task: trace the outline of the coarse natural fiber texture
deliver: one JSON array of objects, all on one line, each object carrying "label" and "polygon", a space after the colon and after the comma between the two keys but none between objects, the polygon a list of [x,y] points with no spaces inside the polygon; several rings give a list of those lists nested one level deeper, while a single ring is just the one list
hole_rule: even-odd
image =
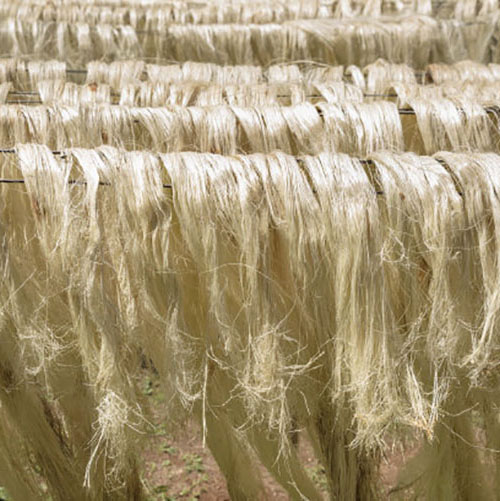
[{"label": "coarse natural fiber texture", "polygon": [[[500,132],[500,7],[497,0],[56,0],[15,0],[0,5],[0,440],[0,485],[14,501],[138,501],[157,497],[144,480],[144,450],[160,418],[170,436],[194,420],[226,480],[229,498],[238,501],[269,500],[269,478],[293,501],[407,499],[478,501],[500,500]],[[164,399],[152,408],[142,388],[145,376],[154,378]],[[304,460],[303,440],[309,440],[308,455],[325,478],[322,483]]]},{"label": "coarse natural fiber texture", "polygon": [[[68,144],[83,147],[106,144],[135,149],[153,148],[158,151],[187,151],[214,152],[225,154],[264,152],[271,152],[278,149],[291,154],[307,153],[314,154],[325,150],[359,154],[365,154],[379,148],[395,150],[403,148],[403,138],[400,118],[395,104],[387,102],[370,103],[346,103],[341,105],[322,103],[315,105],[308,103],[291,106],[242,107],[232,106],[153,108],[131,108],[122,106],[102,105],[72,107],[58,106],[26,106],[18,107],[0,106],[0,143],[7,147],[32,138],[54,149],[59,149]],[[352,131],[359,131],[358,136]]]},{"label": "coarse natural fiber texture", "polygon": [[[143,82],[137,85],[131,84],[122,86],[118,93],[112,93],[109,84],[92,84],[80,85],[60,80],[38,82],[36,95],[41,103],[77,106],[81,104],[113,103],[125,106],[154,107],[177,106],[218,106],[226,104],[237,106],[291,105],[307,102],[318,102],[323,101],[331,103],[352,102],[363,102],[363,95],[361,89],[343,82],[323,83],[290,83],[235,85],[206,84],[194,82],[172,83],[157,83]],[[2,84],[8,90],[9,82]]]},{"label": "coarse natural fiber texture", "polygon": [[234,106],[294,105],[306,102],[317,102],[324,101],[330,103],[363,102],[363,92],[358,88],[342,82],[310,84],[294,83],[284,83],[252,85],[220,85],[191,83],[186,82],[179,84],[168,84],[144,82],[139,86],[130,85],[121,89],[119,103],[126,106],[143,106],[147,107],[168,106],[216,106],[226,104]]},{"label": "coarse natural fiber texture", "polygon": [[441,150],[458,151],[494,151],[495,147],[492,142],[492,130],[494,126],[482,105],[464,98],[448,99],[420,99],[409,99],[410,106],[414,109],[421,139],[426,153],[434,153]]},{"label": "coarse natural fiber texture", "polygon": [[0,83],[0,103],[2,104],[6,102],[7,100],[8,94],[11,88],[12,83],[8,82],[4,82]]},{"label": "coarse natural fiber texture", "polygon": [[416,84],[417,82],[415,72],[412,68],[404,64],[391,64],[383,60],[379,60],[374,63],[365,67],[364,72],[366,76],[366,87],[363,89],[370,93],[377,93],[382,94],[388,91],[395,82],[406,84]]},{"label": "coarse natural fiber texture", "polygon": [[[500,157],[492,154],[439,154],[437,159],[410,154],[374,153],[369,165],[346,155],[332,154],[297,158],[280,153],[232,157],[209,154],[128,152],[107,147],[67,150],[63,158],[38,145],[17,145],[18,155],[2,158],[3,177],[24,177],[26,190],[3,184],[0,220],[3,233],[2,334],[2,411],[0,481],[21,498],[29,491],[42,498],[37,479],[42,474],[54,499],[137,498],[140,494],[135,453],[141,430],[148,429],[147,411],[137,387],[143,359],[152,361],[167,394],[166,409],[172,427],[191,413],[197,414],[211,449],[225,473],[233,499],[259,499],[263,491],[254,462],[262,461],[293,498],[321,499],[299,462],[289,436],[296,429],[308,430],[325,469],[332,498],[372,499],[377,491],[376,471],[385,434],[390,431],[394,440],[422,431],[427,444],[408,466],[401,481],[428,498],[492,499],[488,478],[498,466],[498,384],[493,372],[498,356],[497,326],[499,309],[496,231],[498,213],[494,173]],[[478,460],[471,443],[490,451],[491,461]],[[15,465],[28,456],[36,471]],[[17,433],[19,442],[4,440],[5,433]],[[80,179],[87,184],[68,184],[69,179]],[[484,439],[472,430],[485,429]]]},{"label": "coarse natural fiber texture", "polygon": [[266,65],[287,61],[301,60],[339,65],[357,64],[364,67],[382,57],[394,63],[404,63],[419,69],[433,62],[456,62],[467,58],[480,62],[499,62],[500,58],[495,42],[498,12],[476,23],[453,20],[438,20],[423,16],[394,18],[338,20],[324,19],[289,21],[282,24],[173,24],[160,31],[136,31],[131,25],[117,25],[35,21],[30,23],[10,18],[0,21],[0,44],[2,56],[30,56],[61,59],[77,66],[92,60],[128,59],[138,57],[156,60],[209,62],[219,64],[257,64]]},{"label": "coarse natural fiber texture", "polygon": [[111,104],[112,99],[110,86],[106,84],[92,85],[79,85],[72,82],[66,82],[63,80],[41,80],[36,86],[39,98],[41,103],[57,105],[58,104],[78,106],[78,105],[106,103]]},{"label": "coarse natural fiber texture", "polygon": [[[432,75],[443,82],[436,84],[417,84],[417,73],[404,65],[393,65],[381,60],[364,68],[363,73],[351,65],[343,76],[343,67],[320,67],[300,68],[296,65],[278,65],[269,67],[265,72],[253,72],[259,67],[225,67],[200,63],[190,63],[180,66],[159,66],[149,65],[149,81],[143,81],[145,65],[134,61],[126,61],[118,64],[90,63],[87,75],[87,86],[64,80],[43,80],[44,73],[38,71],[28,73],[34,84],[19,82],[17,75],[28,71],[19,61],[6,60],[3,67],[5,84],[12,82],[15,87],[8,102],[12,103],[24,98],[23,103],[40,103],[73,105],[99,103],[120,104],[128,106],[210,106],[226,104],[240,106],[260,106],[268,104],[292,105],[308,101],[313,103],[323,101],[334,103],[372,101],[397,97],[398,107],[409,107],[414,98],[433,101],[437,98],[449,98],[458,104],[465,98],[482,106],[495,106],[500,86],[493,66],[477,65],[478,69],[460,73],[452,66],[444,66],[440,75],[435,68],[429,75],[432,80]],[[17,68],[14,73],[8,68]]]},{"label": "coarse natural fiber texture", "polygon": [[[139,59],[112,62],[92,61],[79,69],[67,69],[65,63],[54,61],[31,61],[27,63],[19,58],[0,59],[0,82],[13,82],[13,87],[18,90],[33,90],[39,82],[46,80],[57,80],[82,84],[84,80],[89,84],[107,83],[115,91],[119,91],[124,87],[130,85],[138,86],[145,82],[161,84],[183,83],[211,84],[223,86],[274,83],[329,84],[342,81],[355,86],[368,93],[383,94],[391,91],[391,86],[396,85],[411,86],[425,83],[423,92],[436,92],[436,97],[440,97],[440,90],[445,85],[460,92],[464,85],[471,86],[493,86],[500,78],[499,64],[482,64],[469,61],[461,61],[455,64],[430,64],[422,72],[403,64],[393,64],[381,59],[362,68],[352,65],[347,67],[327,65],[322,63],[278,64],[266,67],[251,65],[219,65],[211,63],[193,62],[160,65],[156,64],[148,64]],[[436,84],[437,88],[427,85],[430,83]]]},{"label": "coarse natural fiber texture", "polygon": [[433,82],[437,84],[463,82],[467,82],[471,81],[476,82],[492,82],[497,81],[500,76],[500,66],[497,64],[484,65],[473,61],[460,61],[453,65],[437,64],[429,65],[428,70]]},{"label": "coarse natural fiber texture", "polygon": [[101,2],[90,0],[79,2],[72,0],[55,1],[48,5],[39,0],[14,1],[0,10],[1,16],[47,20],[62,20],[76,22],[130,24],[144,29],[158,26],[152,22],[198,23],[235,22],[241,23],[250,22],[281,22],[290,19],[320,18],[324,17],[351,18],[360,16],[369,17],[376,17],[384,15],[423,14],[444,18],[471,19],[498,11],[498,4],[493,0],[443,0],[401,0],[397,2],[389,0],[374,0],[363,2],[356,0],[338,0],[330,2],[310,1],[306,2],[294,1],[290,2],[262,0],[252,3],[241,1],[200,1],[194,2],[145,0],[108,0]]},{"label": "coarse natural fiber texture", "polygon": [[201,5],[185,2],[162,3],[148,6],[132,5],[101,6],[93,4],[69,3],[61,7],[54,4],[37,5],[29,2],[15,3],[0,6],[0,19],[9,18],[22,20],[61,21],[76,23],[123,25],[131,25],[134,29],[145,30],[164,30],[171,24],[181,24],[252,23],[256,24],[279,23],[293,19],[332,17],[331,7],[318,1],[310,0],[306,2],[300,1],[283,2],[227,3],[206,3]]},{"label": "coarse natural fiber texture", "polygon": [[[163,152],[192,151],[227,154],[281,151],[291,154],[317,154],[327,151],[363,156],[377,150],[404,151],[432,154],[444,149],[453,148],[462,151],[498,151],[498,131],[485,109],[480,105],[464,98],[452,101],[448,99],[431,100],[409,99],[416,116],[401,115],[395,104],[387,101],[330,103],[324,102],[313,103],[305,102],[291,106],[266,105],[262,106],[210,106],[133,107],[102,104],[71,106],[56,105],[46,106],[22,106],[0,105],[0,144],[8,148],[21,141],[35,140],[56,150],[69,145],[76,147],[88,147],[105,144],[132,149],[152,149]],[[86,94],[96,99],[92,92]]]},{"label": "coarse natural fiber texture", "polygon": [[498,99],[500,88],[500,82],[479,81],[452,82],[436,85],[424,85],[404,84],[396,82],[392,84],[392,91],[397,99],[398,106],[403,108],[410,107],[414,100],[426,102],[433,102],[445,98],[459,105],[464,99],[469,102],[473,102],[482,107],[493,107],[498,103]]},{"label": "coarse natural fiber texture", "polygon": [[29,90],[36,87],[37,83],[44,80],[66,80],[66,64],[59,61],[30,61],[28,62],[13,58],[7,59],[0,59],[0,82],[11,82],[13,87],[18,90]]}]

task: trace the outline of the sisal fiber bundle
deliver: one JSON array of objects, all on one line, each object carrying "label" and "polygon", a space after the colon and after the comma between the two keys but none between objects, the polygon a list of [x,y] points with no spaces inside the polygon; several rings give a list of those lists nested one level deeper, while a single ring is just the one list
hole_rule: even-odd
[{"label": "sisal fiber bundle", "polygon": [[153,83],[185,83],[189,82],[206,83],[211,83],[223,86],[228,85],[243,85],[273,83],[302,83],[311,82],[324,84],[343,80],[343,66],[310,65],[280,64],[266,67],[251,65],[221,65],[210,63],[188,61],[181,64],[162,65],[148,64],[143,67],[142,61],[116,61],[109,64],[101,61],[94,61],[87,64],[88,71],[86,79],[88,83],[107,83],[117,90],[127,84],[137,84],[142,80]]},{"label": "sisal fiber bundle", "polygon": [[8,94],[11,88],[11,82],[4,82],[0,83],[0,103],[3,104],[7,101]]},{"label": "sisal fiber bundle", "polygon": [[[152,148],[158,151],[185,151],[218,152],[225,154],[234,154],[238,152],[271,152],[278,149],[293,154],[304,152],[314,154],[325,150],[361,154],[380,148],[401,149],[403,144],[401,122],[395,104],[387,102],[353,103],[344,104],[304,103],[293,106],[277,106],[251,107],[229,106],[150,108],[115,106],[105,104],[73,107],[65,106],[0,106],[0,142],[7,147],[21,141],[27,141],[30,137],[54,149],[63,148],[65,144],[84,147],[102,144],[109,144],[130,149],[141,149]],[[352,132],[358,129],[362,132],[358,137]],[[385,130],[382,137],[377,131]],[[339,128],[336,123],[342,123],[343,127]]]},{"label": "sisal fiber bundle", "polygon": [[[168,433],[176,433],[194,418],[226,481],[230,498],[239,501],[266,499],[269,474],[292,500],[371,500],[387,498],[474,501],[500,499],[500,379],[498,374],[500,313],[500,133],[498,125],[500,8],[497,0],[257,0],[53,0],[16,0],[0,6],[0,381],[0,483],[16,501],[138,501],[152,497],[141,475],[145,439],[153,432],[158,409],[150,409],[141,387],[145,374],[155,374],[165,398],[160,408]],[[297,443],[306,438],[327,483],[320,488]],[[389,450],[402,452],[397,479],[388,481],[384,458]]]},{"label": "sisal fiber bundle", "polygon": [[0,82],[11,82],[13,87],[18,90],[28,90],[36,87],[37,83],[44,80],[66,80],[66,65],[58,61],[26,61],[10,58],[8,59],[0,59]]},{"label": "sisal fiber bundle", "polygon": [[306,83],[323,84],[343,81],[356,86],[368,93],[380,93],[389,92],[393,84],[412,86],[418,83],[433,83],[440,87],[444,85],[461,89],[462,85],[475,86],[495,85],[500,75],[496,64],[484,64],[461,61],[455,64],[432,64],[427,66],[424,74],[405,65],[393,64],[381,59],[363,68],[352,65],[346,67],[321,64],[277,64],[266,67],[249,65],[222,65],[190,61],[183,63],[166,65],[146,64],[141,59],[109,62],[95,61],[88,62],[85,69],[67,70],[66,65],[55,61],[30,61],[29,64],[19,59],[0,59],[0,80],[12,82],[15,89],[28,90],[35,88],[38,82],[45,80],[65,80],[69,82],[82,83],[82,77],[90,84],[107,83],[116,91],[127,85],[139,85],[143,82],[159,83],[163,84],[190,82],[222,85],[243,85],[273,83]]},{"label": "sisal fiber bundle", "polygon": [[441,99],[447,99],[459,105],[462,100],[473,102],[484,107],[495,106],[498,101],[500,87],[498,82],[484,82],[480,81],[456,82],[448,82],[437,85],[423,85],[407,84],[395,82],[389,92],[394,92],[399,107],[409,107],[412,100],[423,101],[438,101]]},{"label": "sisal fiber bundle", "polygon": [[62,59],[71,64],[83,64],[92,60],[128,59],[138,57],[184,62],[188,60],[221,64],[256,64],[267,65],[278,62],[300,60],[339,65],[357,64],[363,67],[381,58],[419,68],[434,62],[453,62],[471,58],[480,62],[495,62],[499,59],[494,46],[497,14],[472,24],[454,20],[436,20],[425,16],[393,18],[340,20],[323,19],[290,21],[280,24],[210,24],[206,25],[174,24],[162,31],[140,31],[129,25],[90,24],[78,23],[37,21],[30,23],[10,18],[0,21],[0,44],[4,56],[31,56]]},{"label": "sisal fiber bundle", "polygon": [[283,3],[272,2],[211,4],[196,6],[192,3],[174,2],[170,4],[164,3],[149,6],[131,5],[102,6],[94,4],[67,3],[63,8],[53,4],[38,5],[31,2],[3,5],[0,9],[0,19],[38,20],[55,22],[84,23],[91,25],[103,24],[118,25],[130,25],[135,29],[144,30],[163,30],[172,24],[184,24],[251,23],[255,24],[274,23],[280,23],[293,19],[302,19],[331,17],[332,13],[328,5],[322,5],[319,1],[303,2],[294,1]]},{"label": "sisal fiber bundle", "polygon": [[[481,79],[481,72],[473,73],[478,75],[477,81],[466,75],[457,82],[447,79],[438,85],[416,83],[416,74],[407,68],[401,73],[401,65],[391,65],[382,61],[364,68],[367,78],[350,66],[342,83],[342,68],[312,68],[302,71],[295,65],[269,67],[266,78],[261,74],[256,80],[262,83],[231,84],[234,69],[237,74],[235,81],[253,80],[244,70],[256,67],[224,67],[194,63],[184,65],[185,70],[189,65],[194,70],[180,74],[177,66],[154,67],[161,70],[151,81],[142,81],[144,64],[136,64],[131,61],[118,64],[90,63],[86,87],[63,80],[41,80],[31,85],[21,84],[21,88],[38,89],[18,92],[14,89],[10,102],[28,95],[38,96],[38,102],[72,105],[98,103],[118,103],[128,106],[201,106],[226,104],[244,106],[272,104],[291,105],[307,101],[313,102],[324,101],[332,103],[346,101],[360,102],[364,99],[374,101],[396,97],[400,107],[409,107],[412,99],[424,99],[449,98],[458,103],[463,99],[472,100],[483,106],[495,105],[498,94],[498,83],[488,70],[488,79]],[[331,82],[323,70],[339,70],[339,79],[333,74]],[[6,72],[4,80],[17,82],[12,75]],[[210,83],[213,78],[221,83]],[[353,79],[355,84],[345,83]],[[219,75],[219,70],[228,70]],[[112,92],[110,86],[117,90]],[[37,103],[36,96],[33,104]]]},{"label": "sisal fiber bundle", "polygon": [[456,0],[453,16],[457,19],[474,19],[478,16],[483,16],[498,12],[498,5],[495,1],[489,0]]},{"label": "sisal fiber bundle", "polygon": [[[279,150],[291,154],[316,154],[327,151],[363,156],[379,149],[432,154],[451,147],[461,151],[498,151],[498,132],[487,111],[481,105],[463,98],[454,100],[446,99],[410,99],[415,115],[401,115],[395,104],[387,101],[330,103],[326,102],[304,102],[290,106],[269,105],[248,107],[231,105],[208,106],[134,107],[111,105],[106,103],[74,106],[57,105],[25,106],[0,105],[0,144],[8,148],[20,141],[27,141],[31,138],[54,149],[60,149],[69,144],[76,147],[88,147],[105,144],[131,149],[151,149],[164,152],[186,151],[213,152],[225,154],[268,152]],[[87,94],[95,97],[91,89],[86,89]]]},{"label": "sisal fiber bundle", "polygon": [[[166,412],[173,430],[189,415],[197,415],[208,444],[226,476],[233,499],[259,499],[263,494],[257,463],[262,463],[294,498],[321,499],[296,455],[290,436],[298,430],[306,430],[325,469],[332,498],[369,499],[378,496],[377,469],[386,434],[402,442],[408,433],[421,437],[425,444],[403,473],[401,489],[408,484],[425,498],[492,499],[488,477],[498,469],[498,384],[491,370],[497,358],[498,294],[496,168],[500,157],[494,154],[442,153],[435,158],[388,152],[372,153],[370,164],[342,154],[294,157],[281,153],[228,156],[190,152],[159,155],[111,148],[72,149],[57,157],[41,145],[17,145],[17,155],[2,157],[2,176],[24,178],[25,190],[2,184],[1,226],[3,234],[2,287],[2,334],[6,344],[0,355],[2,412],[0,478],[13,494],[44,497],[36,478],[43,476],[54,499],[138,498],[137,449],[141,431],[147,430],[146,409],[137,388],[142,359],[151,360],[167,393]],[[17,445],[5,438],[6,432],[21,437]],[[492,457],[484,461],[477,452],[482,446]],[[29,457],[28,468],[15,463]],[[485,438],[472,432],[479,426]]]},{"label": "sisal fiber bundle", "polygon": [[111,104],[112,100],[110,86],[106,84],[92,85],[85,85],[81,86],[71,82],[67,82],[63,80],[42,80],[37,85],[37,90],[40,98],[40,102],[45,104],[52,105],[60,104],[74,106],[90,104],[108,103]]},{"label": "sisal fiber bundle", "polygon": [[363,102],[363,95],[361,90],[351,85],[340,82],[317,84],[288,83],[240,85],[221,85],[192,83],[170,84],[144,82],[139,86],[130,85],[121,89],[119,101],[120,105],[129,106],[154,107],[163,106],[216,106],[225,104],[236,106],[293,105],[305,102],[313,102],[324,101],[330,103]]},{"label": "sisal fiber bundle", "polygon": [[[68,179],[69,166],[58,162],[45,147],[19,146],[19,168],[23,174],[27,189],[26,196],[20,197],[14,192],[5,192],[2,205],[2,224],[5,230],[3,259],[10,265],[4,269],[6,291],[10,289],[9,309],[3,313],[2,332],[2,413],[6,415],[5,425],[19,438],[12,457],[27,460],[16,474],[27,487],[35,485],[39,496],[46,497],[40,489],[39,475],[47,482],[50,495],[55,499],[88,499],[105,498],[113,493],[114,498],[130,499],[139,488],[135,459],[129,454],[134,443],[126,439],[128,426],[133,425],[123,395],[127,386],[112,365],[98,375],[85,366],[84,354],[88,336],[101,345],[97,359],[110,361],[110,345],[101,339],[99,325],[93,326],[91,319],[75,310],[74,298],[83,292],[76,293],[75,286],[79,278],[66,272],[76,264],[71,258],[78,259],[80,228],[72,225]],[[40,225],[26,217],[16,218],[15,213],[27,216],[32,210]],[[83,331],[79,330],[86,319],[89,323]],[[37,234],[32,246],[25,244]],[[104,330],[108,340],[111,333],[108,327]],[[129,442],[118,448],[114,442]],[[78,303],[79,307],[85,311],[84,303]],[[92,472],[92,486],[88,479]]]},{"label": "sisal fiber bundle", "polygon": [[124,85],[131,84],[138,84],[146,67],[145,61],[140,60],[131,60],[127,61],[116,61],[108,64],[98,61],[92,61],[87,64],[87,74],[86,81],[90,84],[98,84],[105,83],[110,85],[114,89],[121,89]]},{"label": "sisal fiber bundle", "polygon": [[415,72],[412,68],[404,64],[391,64],[383,60],[377,60],[376,62],[365,67],[363,71],[365,76],[366,84],[365,90],[370,93],[375,93],[382,94],[387,92],[392,86],[396,82],[404,84],[416,84],[417,82]]},{"label": "sisal fiber bundle", "polygon": [[494,124],[489,118],[483,106],[473,101],[460,97],[453,99],[410,99],[409,103],[415,112],[418,128],[425,152],[431,154],[441,150],[460,151],[494,151]]},{"label": "sisal fiber bundle", "polygon": [[484,65],[476,62],[467,60],[468,61],[461,61],[451,65],[439,64],[429,64],[428,71],[433,82],[437,84],[461,82],[493,82],[497,81],[500,75],[500,69],[497,64]]},{"label": "sisal fiber bundle", "polygon": [[479,1],[475,0],[441,1],[407,1],[373,0],[366,2],[355,0],[339,0],[332,2],[280,2],[260,1],[256,3],[238,2],[180,2],[137,1],[103,2],[88,1],[84,2],[65,1],[53,2],[47,5],[42,2],[30,0],[29,2],[14,2],[1,7],[0,17],[48,21],[82,22],[92,24],[129,24],[138,29],[163,29],[167,23],[211,24],[216,23],[258,23],[281,22],[292,19],[329,18],[379,17],[384,15],[423,14],[444,18],[471,19],[498,11],[498,6],[494,0]]}]

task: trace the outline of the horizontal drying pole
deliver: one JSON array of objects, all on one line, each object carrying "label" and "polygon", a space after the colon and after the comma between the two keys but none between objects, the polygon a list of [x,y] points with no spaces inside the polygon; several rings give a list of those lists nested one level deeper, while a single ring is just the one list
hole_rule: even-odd
[{"label": "horizontal drying pole", "polygon": [[[0,178],[0,184],[25,184],[25,179],[16,179]],[[79,185],[83,186],[87,185],[87,181],[76,180],[72,179],[68,180],[68,184],[73,185]],[[364,165],[370,166],[374,166],[374,162],[370,159],[359,159],[360,163]],[[15,154],[17,150],[13,149],[0,149],[0,154]],[[56,156],[66,157],[66,152],[57,150],[51,153]],[[112,184],[108,182],[103,181],[99,181],[98,186],[112,186]],[[163,182],[162,187],[166,189],[173,189],[173,185],[164,183]],[[384,192],[377,190],[375,195],[384,195]],[[443,165],[445,165],[444,161],[440,159],[436,159],[437,162]],[[457,193],[461,196],[463,196],[463,193],[459,192]]]}]

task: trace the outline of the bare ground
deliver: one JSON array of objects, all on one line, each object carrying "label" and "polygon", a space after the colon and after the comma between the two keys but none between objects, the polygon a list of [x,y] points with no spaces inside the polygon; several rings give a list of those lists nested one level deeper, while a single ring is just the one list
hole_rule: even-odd
[{"label": "bare ground", "polygon": [[[142,467],[144,484],[148,490],[148,501],[167,501],[180,500],[225,501],[230,499],[227,490],[224,478],[208,449],[203,447],[200,430],[195,423],[189,423],[185,429],[175,437],[170,436],[159,423],[154,435],[147,437]],[[299,439],[299,453],[303,463],[311,477],[320,489],[326,493],[326,479],[322,468],[315,459],[311,445],[304,436]],[[398,473],[405,459],[401,450],[388,450],[381,468],[381,481],[386,493],[395,485]],[[263,468],[262,472],[268,500],[285,501],[290,498]],[[161,408],[161,398],[155,384],[148,379],[145,391],[151,398],[153,407]]]}]

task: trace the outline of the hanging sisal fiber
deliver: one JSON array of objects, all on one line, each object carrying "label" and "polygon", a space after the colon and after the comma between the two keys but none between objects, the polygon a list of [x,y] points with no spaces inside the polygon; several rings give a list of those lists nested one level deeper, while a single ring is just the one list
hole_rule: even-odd
[{"label": "hanging sisal fiber", "polygon": [[[87,70],[69,70],[53,61],[25,61],[13,59],[0,60],[0,81],[12,84],[7,102],[25,104],[56,103],[73,105],[93,103],[111,103],[132,106],[183,106],[232,104],[245,106],[271,104],[289,105],[307,101],[316,102],[323,101],[332,102],[392,99],[396,98],[401,107],[408,106],[411,98],[433,99],[438,97],[451,98],[457,102],[464,97],[486,106],[495,106],[498,93],[497,64],[481,65],[463,61],[454,65],[430,65],[425,73],[415,71],[407,65],[391,64],[381,59],[363,69],[354,66],[290,65],[273,65],[265,69],[257,66],[221,66],[203,63],[185,63],[181,65],[147,65],[140,61],[126,61],[110,63],[90,62]],[[88,84],[77,84],[85,77]]]},{"label": "hanging sisal fiber", "polygon": [[[45,458],[40,467],[54,498],[131,497],[139,489],[135,456],[141,432],[146,433],[149,421],[137,387],[142,354],[151,359],[160,374],[173,427],[182,415],[199,414],[211,449],[223,469],[236,455],[244,468],[259,458],[293,496],[320,499],[297,459],[289,435],[296,428],[309,430],[330,480],[332,497],[371,499],[377,491],[376,472],[384,434],[391,430],[419,432],[427,444],[404,474],[421,478],[420,466],[444,471],[434,482],[429,472],[420,488],[425,496],[471,493],[490,500],[495,462],[477,463],[467,441],[495,452],[498,442],[495,419],[498,384],[493,372],[497,358],[497,208],[494,170],[500,158],[493,154],[440,154],[435,158],[404,154],[375,153],[367,163],[341,154],[293,157],[281,153],[228,157],[203,153],[174,153],[163,155],[103,148],[65,150],[63,158],[40,145],[17,145],[17,154],[2,157],[2,177],[24,179],[24,188],[2,183],[3,280],[2,339],[2,424],[19,438],[14,451],[12,441],[2,443],[5,464],[0,472],[13,468],[19,478],[9,476],[13,494],[37,487],[36,474],[28,465]],[[259,480],[244,484],[232,477],[235,498],[258,494]],[[486,428],[485,438],[472,433],[478,419]],[[233,443],[217,442],[222,425]],[[21,470],[7,460],[31,458]]]},{"label": "hanging sisal fiber", "polygon": [[[225,479],[229,498],[238,501],[275,499],[269,488],[270,478],[288,499],[366,501],[405,499],[476,501],[500,500],[500,23],[500,6],[496,0],[257,0],[54,0],[16,1],[0,5],[0,440],[0,491],[15,501],[137,501],[157,498],[145,481],[145,448],[159,418],[173,437],[193,422]],[[163,401],[154,403],[144,393],[144,377],[158,378]],[[304,458],[304,440],[325,479],[321,484]]]},{"label": "hanging sisal fiber", "polygon": [[104,7],[94,4],[82,5],[82,3],[64,4],[64,8],[51,4],[38,5],[27,2],[0,6],[0,18],[14,18],[22,20],[63,21],[74,23],[81,22],[91,24],[130,25],[136,29],[143,30],[162,30],[170,24],[204,24],[251,23],[258,24],[282,22],[294,19],[301,19],[331,17],[333,12],[331,6],[314,1],[306,2],[293,1],[284,3],[264,2],[251,3],[203,4],[194,5],[189,2],[181,2],[163,3],[151,5],[121,5]]},{"label": "hanging sisal fiber", "polygon": [[292,19],[327,18],[350,18],[358,16],[380,17],[384,15],[425,14],[443,18],[472,19],[495,12],[498,6],[494,0],[481,1],[471,0],[446,1],[440,0],[428,1],[391,1],[372,0],[364,2],[357,0],[339,0],[331,2],[308,1],[276,2],[258,0],[256,3],[199,1],[193,2],[112,1],[96,2],[94,0],[81,2],[62,0],[48,4],[32,0],[21,2],[17,1],[0,7],[0,17],[24,19],[54,21],[84,22],[94,24],[128,24],[141,29],[159,29],[167,23],[188,23],[197,24],[220,23],[257,23],[282,22]]},{"label": "hanging sisal fiber", "polygon": [[98,84],[103,83],[109,84],[113,90],[118,91],[126,85],[138,85],[144,82],[160,84],[184,83],[212,84],[221,86],[232,85],[240,85],[288,83],[317,84],[343,81],[371,93],[382,93],[387,91],[393,83],[408,84],[434,83],[439,86],[457,84],[495,84],[500,78],[499,64],[481,64],[470,61],[460,61],[455,64],[433,64],[427,65],[424,72],[415,70],[406,64],[393,64],[381,58],[363,68],[353,65],[345,67],[328,65],[321,63],[273,64],[266,67],[251,65],[219,65],[211,63],[191,62],[172,64],[147,64],[141,60],[127,60],[108,63],[100,61],[91,61],[81,68],[68,68],[65,63],[54,60],[45,61],[41,60],[29,61],[13,58],[2,58],[0,62],[0,82],[13,82],[14,89],[29,90],[35,88],[38,83],[47,80],[54,80],[78,83]]},{"label": "hanging sisal fiber", "polygon": [[292,106],[271,105],[244,107],[239,106],[149,107],[132,107],[101,104],[70,106],[59,105],[43,106],[22,106],[0,105],[0,144],[7,148],[31,138],[54,149],[60,149],[68,145],[83,147],[105,144],[133,149],[153,149],[166,152],[185,151],[214,152],[225,154],[269,152],[280,150],[290,154],[316,154],[326,150],[363,156],[380,149],[432,154],[442,149],[456,148],[461,151],[498,151],[498,127],[494,111],[489,112],[483,106],[466,99],[443,99],[428,101],[417,99],[410,101],[414,109],[411,115],[404,114],[392,102],[378,101],[368,103],[346,102],[335,104],[320,102],[314,105],[306,102]]},{"label": "hanging sisal fiber", "polygon": [[496,43],[497,12],[480,21],[471,23],[453,20],[437,20],[426,16],[354,20],[315,19],[263,24],[211,24],[207,25],[173,24],[161,30],[147,31],[137,30],[129,25],[119,25],[37,21],[31,22],[10,18],[0,21],[0,44],[2,56],[33,56],[66,60],[72,64],[83,64],[91,60],[141,57],[156,60],[209,62],[219,64],[258,64],[265,65],[288,60],[304,60],[332,64],[347,64],[367,65],[381,57],[396,63],[406,63],[418,69],[433,62],[454,62],[465,59],[473,59],[479,62],[499,62]]},{"label": "hanging sisal fiber", "polygon": [[[13,95],[19,98],[25,99],[24,103],[62,104],[76,106],[80,104],[112,103],[127,106],[152,107],[175,106],[217,106],[227,104],[239,106],[292,105],[310,101],[315,102],[323,101],[335,103],[363,101],[363,92],[357,87],[343,82],[321,83],[286,83],[239,85],[230,85],[202,84],[195,82],[171,83],[161,83],[143,82],[138,85],[129,84],[123,87],[119,93],[112,93],[109,84],[87,84],[82,86],[61,80],[44,80],[37,84],[38,91],[30,93],[23,92]],[[9,82],[2,84],[8,93]],[[5,93],[4,103],[7,97]]]}]

